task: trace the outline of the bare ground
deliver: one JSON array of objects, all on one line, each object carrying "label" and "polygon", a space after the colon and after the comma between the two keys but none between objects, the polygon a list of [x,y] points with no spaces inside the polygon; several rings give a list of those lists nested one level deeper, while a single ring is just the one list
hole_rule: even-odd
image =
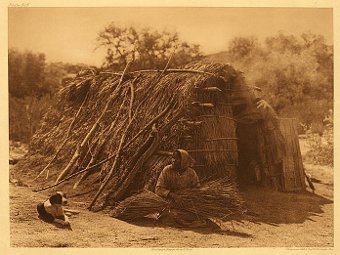
[{"label": "bare ground", "polygon": [[305,164],[307,171],[320,182],[315,184],[316,190],[315,195],[309,191],[301,193],[282,193],[271,191],[256,187],[249,187],[242,194],[251,212],[256,215],[253,221],[235,222],[228,222],[221,225],[222,229],[218,231],[210,229],[181,229],[163,226],[153,219],[132,223],[123,222],[113,218],[104,213],[95,213],[87,211],[80,197],[76,197],[70,200],[69,208],[79,210],[80,214],[71,216],[72,230],[64,229],[45,223],[38,219],[36,211],[36,204],[46,199],[46,193],[35,192],[21,183],[10,184],[10,231],[11,247],[142,247],[146,248],[155,247],[251,247],[334,247],[333,204],[333,169],[329,167]]}]

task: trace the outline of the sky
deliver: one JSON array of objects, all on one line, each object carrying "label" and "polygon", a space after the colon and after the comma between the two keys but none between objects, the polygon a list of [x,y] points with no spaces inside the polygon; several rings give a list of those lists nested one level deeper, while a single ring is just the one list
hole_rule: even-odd
[{"label": "sky", "polygon": [[97,34],[112,22],[125,26],[132,25],[142,27],[147,26],[160,31],[165,29],[169,31],[178,32],[181,39],[190,43],[196,43],[201,45],[201,50],[205,55],[227,50],[228,42],[236,36],[256,36],[261,40],[269,36],[275,35],[280,31],[289,34],[299,35],[305,32],[310,32],[323,35],[328,44],[333,44],[333,38],[332,9],[320,8],[206,8],[193,7],[181,8],[169,7],[163,8],[147,7],[122,8],[116,7],[114,8],[9,8],[8,21],[9,48],[15,48],[22,51],[27,50],[44,53],[48,61],[59,61],[71,63],[81,63],[100,66],[104,59],[105,55],[104,49],[95,50]]}]

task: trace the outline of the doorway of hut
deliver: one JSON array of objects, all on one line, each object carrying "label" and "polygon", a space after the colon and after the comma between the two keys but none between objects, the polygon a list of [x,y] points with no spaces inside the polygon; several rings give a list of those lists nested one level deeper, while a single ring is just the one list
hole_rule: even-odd
[{"label": "doorway of hut", "polygon": [[250,185],[265,185],[263,170],[261,164],[260,152],[258,148],[259,139],[258,136],[258,123],[237,123],[236,133],[238,138],[238,160],[237,179],[240,189],[244,189]]}]

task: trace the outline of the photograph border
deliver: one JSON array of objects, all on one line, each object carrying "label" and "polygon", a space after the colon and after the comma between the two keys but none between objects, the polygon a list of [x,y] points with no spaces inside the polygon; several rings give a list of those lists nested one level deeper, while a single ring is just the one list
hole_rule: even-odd
[{"label": "photograph border", "polygon": [[9,168],[8,164],[9,152],[8,85],[8,8],[59,7],[153,7],[269,7],[316,8],[333,8],[333,31],[334,53],[334,167],[335,170],[339,164],[337,157],[340,135],[338,131],[338,118],[336,118],[338,112],[339,106],[338,102],[339,92],[335,85],[339,80],[339,72],[336,72],[339,66],[339,54],[340,50],[339,37],[340,26],[339,1],[274,1],[267,0],[257,1],[211,1],[157,1],[153,0],[149,1],[95,1],[61,1],[12,1],[2,0],[0,3],[0,31],[4,32],[0,39],[1,50],[0,56],[1,66],[0,70],[1,88],[1,109],[0,113],[1,121],[0,129],[3,137],[0,141],[0,145],[2,149],[1,157],[0,184],[1,193],[0,204],[1,211],[0,224],[1,228],[0,253],[5,254],[47,254],[58,254],[61,252],[67,254],[91,254],[99,252],[102,254],[142,253],[149,254],[205,254],[207,250],[219,254],[252,254],[256,253],[267,254],[319,254],[317,255],[339,254],[340,251],[337,243],[339,243],[339,219],[335,216],[339,214],[338,200],[340,195],[337,186],[339,182],[339,172],[334,172],[334,248],[328,247],[317,247],[313,248],[295,247],[287,248],[283,247],[279,248],[268,248],[264,247],[258,248],[249,247],[241,248],[199,248],[195,249],[185,248],[95,248],[88,249],[82,248],[16,248],[10,247],[9,188]]}]

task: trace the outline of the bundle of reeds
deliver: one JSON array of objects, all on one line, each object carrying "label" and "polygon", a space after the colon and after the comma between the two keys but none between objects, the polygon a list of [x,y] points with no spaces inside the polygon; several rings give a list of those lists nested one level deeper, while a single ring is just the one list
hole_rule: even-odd
[{"label": "bundle of reeds", "polygon": [[244,216],[245,208],[243,200],[238,193],[236,188],[230,180],[224,180],[209,181],[200,188],[183,190],[177,193],[181,198],[182,202],[180,206],[172,201],[168,201],[149,191],[145,191],[136,195],[131,196],[119,203],[114,209],[111,216],[118,219],[128,221],[139,219],[149,214],[157,213],[161,213],[165,210],[177,209],[189,212],[195,214],[200,218],[205,219],[211,218],[221,221],[226,221]]},{"label": "bundle of reeds", "polygon": [[164,210],[169,206],[169,202],[160,197],[154,193],[149,191],[145,191],[138,194],[127,198],[119,203],[114,209],[111,215],[112,217],[117,218],[121,220],[129,221],[139,219],[149,214],[156,213],[160,213]]},{"label": "bundle of reeds", "polygon": [[201,218],[212,218],[217,220],[224,221],[230,220],[244,215],[245,211],[244,201],[238,193],[236,187],[232,182],[224,180],[210,181],[200,188],[184,190],[177,193],[181,198],[182,202],[180,206],[173,204],[170,206],[187,211],[195,214]]}]

